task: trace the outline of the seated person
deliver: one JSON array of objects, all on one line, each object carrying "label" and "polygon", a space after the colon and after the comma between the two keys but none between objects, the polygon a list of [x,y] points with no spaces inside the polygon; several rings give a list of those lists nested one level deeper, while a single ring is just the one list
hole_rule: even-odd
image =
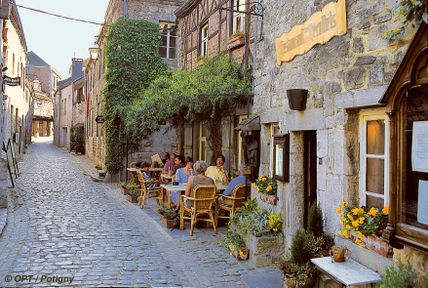
[{"label": "seated person", "polygon": [[217,156],[216,161],[216,166],[209,166],[206,172],[206,175],[214,180],[215,184],[216,183],[228,184],[228,178],[227,173],[224,168],[225,158],[225,157],[221,154]]},{"label": "seated person", "polygon": [[184,157],[180,155],[177,155],[174,160],[174,165],[172,170],[172,174],[174,175],[178,169],[183,168],[184,166]]},{"label": "seated person", "polygon": [[229,196],[231,195],[234,188],[239,184],[249,184],[250,182],[244,174],[244,170],[245,166],[241,164],[238,168],[236,172],[237,177],[236,177],[233,179],[231,181],[225,190],[224,189],[223,195]]},{"label": "seated person", "polygon": [[[167,152],[165,152],[163,156],[164,156],[165,162],[163,168],[162,174],[171,175],[172,175],[173,168],[174,164],[174,161],[176,157],[176,155],[177,154],[173,153],[171,155]],[[162,177],[162,181],[163,183],[167,183],[171,182],[171,179],[166,177]]]},{"label": "seated person", "polygon": [[[175,181],[181,184],[187,184],[188,181],[191,176],[196,176],[197,174],[193,169],[193,159],[190,157],[186,157],[186,166],[178,169],[175,175]],[[181,192],[177,191],[171,191],[170,195],[170,199],[172,203],[178,207],[179,202],[179,198],[181,194]]]},{"label": "seated person", "polygon": [[[194,168],[197,174],[196,176],[191,176],[188,181],[186,186],[185,195],[189,197],[193,197],[193,189],[198,185],[211,185],[215,184],[212,178],[209,177],[205,175],[206,169],[207,171],[208,166],[206,162],[201,160],[199,160],[194,164]],[[192,202],[186,200],[185,205],[189,208],[192,204]]]},{"label": "seated person", "polygon": [[150,176],[148,172],[151,165],[149,163],[145,162],[141,165],[142,170],[143,178],[144,176],[144,181],[151,182],[155,182],[157,183],[151,183],[147,185],[147,188],[155,188],[159,187],[159,184],[156,179],[154,179]]}]

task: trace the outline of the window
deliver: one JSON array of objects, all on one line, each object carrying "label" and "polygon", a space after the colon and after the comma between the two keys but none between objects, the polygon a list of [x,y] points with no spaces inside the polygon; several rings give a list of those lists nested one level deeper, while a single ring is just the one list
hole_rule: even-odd
[{"label": "window", "polygon": [[272,123],[269,128],[270,130],[270,147],[269,154],[270,158],[268,159],[273,159],[269,162],[270,166],[269,164],[270,177],[273,177],[274,163],[273,161],[274,157],[274,144],[273,146],[274,140],[274,135],[279,134],[280,130],[278,123]]},{"label": "window", "polygon": [[208,56],[208,24],[206,24],[201,28],[200,33],[200,56]]},{"label": "window", "polygon": [[375,207],[381,209],[388,204],[388,176],[389,171],[388,167],[389,147],[389,122],[385,113],[371,114],[361,114],[360,134],[361,136],[360,145],[360,204],[369,207]]},{"label": "window", "polygon": [[199,123],[199,159],[202,160],[207,161],[207,148],[206,129],[206,124],[205,122],[203,123]]},{"label": "window", "polygon": [[160,27],[162,28],[161,37],[161,45],[159,49],[160,56],[163,58],[168,59],[175,59],[176,57],[176,37],[175,24],[170,22],[160,22]]},{"label": "window", "polygon": [[237,12],[238,10],[241,11],[245,11],[246,4],[246,0],[232,0],[232,11],[233,9],[232,16],[232,34],[235,34],[240,32],[244,32],[245,28],[245,14],[241,12]]},{"label": "window", "polygon": [[289,134],[281,136],[274,136],[273,147],[273,176],[274,178],[280,181],[289,182],[289,158],[290,150],[289,146],[290,138]]}]

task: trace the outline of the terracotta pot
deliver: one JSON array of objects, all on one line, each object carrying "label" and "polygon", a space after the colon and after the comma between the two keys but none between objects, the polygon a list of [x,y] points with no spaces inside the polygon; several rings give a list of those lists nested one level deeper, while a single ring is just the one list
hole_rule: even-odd
[{"label": "terracotta pot", "polygon": [[132,203],[138,203],[138,196],[128,195],[127,196],[127,200]]},{"label": "terracotta pot", "polygon": [[177,224],[177,220],[175,219],[166,219],[165,217],[161,217],[162,219],[163,224],[167,227],[165,228],[171,229],[175,228]]},{"label": "terracotta pot", "polygon": [[127,189],[125,187],[121,186],[121,192],[124,194],[122,195],[127,195]]},{"label": "terracotta pot", "polygon": [[349,257],[350,251],[344,246],[333,246],[331,249],[331,255],[334,261],[337,262],[345,262],[347,257]]}]

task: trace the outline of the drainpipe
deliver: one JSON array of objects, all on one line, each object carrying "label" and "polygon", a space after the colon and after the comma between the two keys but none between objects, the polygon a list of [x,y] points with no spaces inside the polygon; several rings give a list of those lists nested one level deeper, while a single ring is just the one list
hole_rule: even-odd
[{"label": "drainpipe", "polygon": [[126,0],[123,0],[124,4],[123,5],[123,17],[126,18],[127,18],[127,4]]}]

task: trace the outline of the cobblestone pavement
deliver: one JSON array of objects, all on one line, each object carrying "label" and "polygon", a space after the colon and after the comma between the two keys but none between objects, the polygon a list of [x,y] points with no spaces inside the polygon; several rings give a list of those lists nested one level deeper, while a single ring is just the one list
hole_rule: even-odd
[{"label": "cobblestone pavement", "polygon": [[197,229],[193,237],[188,236],[188,231],[168,230],[159,225],[157,213],[149,208],[142,209],[126,201],[119,191],[117,184],[109,184],[91,181],[84,171],[91,163],[83,156],[74,156],[63,150],[57,148],[49,142],[39,142],[31,146],[20,165],[21,175],[16,188],[12,189],[9,196],[9,219],[0,241],[0,286],[64,286],[87,287],[97,286],[134,287],[245,287],[242,276],[256,273],[272,272],[272,269],[255,269],[247,262],[239,262],[229,256],[224,248],[216,243],[224,230],[215,236],[211,229]]}]

